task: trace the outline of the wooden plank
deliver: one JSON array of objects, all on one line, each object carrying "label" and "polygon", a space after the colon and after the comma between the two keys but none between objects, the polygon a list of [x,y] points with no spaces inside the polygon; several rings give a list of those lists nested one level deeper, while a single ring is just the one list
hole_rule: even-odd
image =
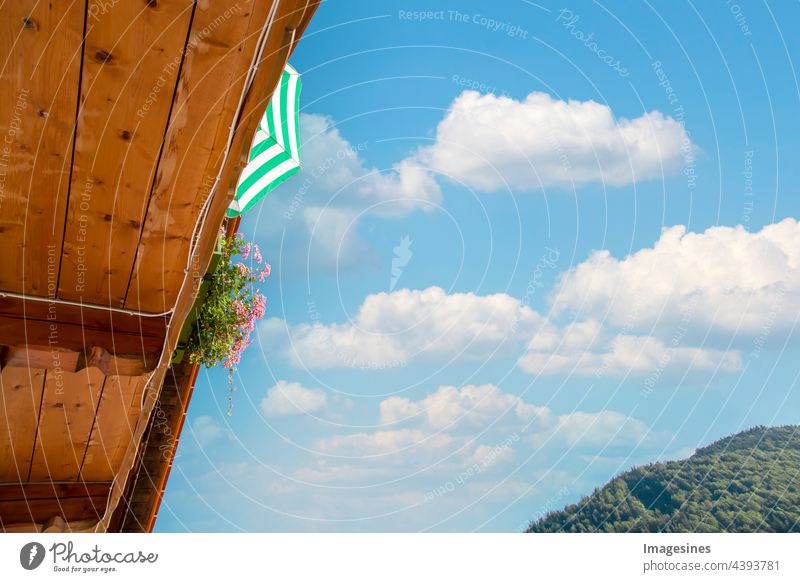
[{"label": "wooden plank", "polygon": [[[146,368],[151,369],[154,362],[158,361],[163,345],[163,338],[155,338],[151,336],[141,336],[130,333],[120,333],[114,334],[93,328],[83,328],[78,325],[29,320],[19,317],[0,317],[0,337],[7,341],[20,341],[20,345],[29,345],[41,347],[51,345],[55,349],[74,351],[82,351],[98,345],[105,346],[122,356],[127,356],[146,362]],[[49,344],[48,338],[52,334],[54,340]]]},{"label": "wooden plank", "polygon": [[70,170],[73,133],[77,104],[85,4],[83,0],[15,0],[0,3],[0,131],[4,141],[0,150],[0,168],[6,176],[0,190],[0,245],[4,260],[0,262],[0,289],[43,296],[55,294]]},{"label": "wooden plank", "polygon": [[81,479],[85,481],[97,481],[112,480],[119,468],[128,446],[132,441],[135,427],[141,408],[141,397],[145,382],[145,378],[137,378],[112,376],[107,379],[100,402],[81,471]]},{"label": "wooden plank", "polygon": [[79,359],[76,367],[76,371],[86,368],[94,367],[101,371],[105,376],[116,376],[139,377],[155,368],[157,361],[156,357],[143,358],[130,355],[112,354],[107,350],[98,346],[94,346],[79,353]]},{"label": "wooden plank", "polygon": [[32,454],[45,378],[45,369],[6,368],[0,374],[0,417],[3,421],[0,430],[0,482],[18,482],[27,480]]},{"label": "wooden plank", "polygon": [[157,357],[142,358],[130,355],[112,354],[102,347],[95,346],[81,353],[76,370],[90,367],[94,367],[102,371],[105,376],[118,376],[139,377],[155,368]]},{"label": "wooden plank", "polygon": [[[185,276],[191,239],[198,216],[219,171],[234,115],[253,56],[260,32],[271,7],[271,1],[252,2],[249,6],[219,2],[198,5],[165,144],[143,230],[126,302],[128,308],[159,313],[173,307]],[[275,22],[274,30],[281,31],[284,23]],[[282,6],[292,6],[295,2],[283,2]]]},{"label": "wooden plank", "polygon": [[4,533],[41,533],[42,529],[42,525],[33,523],[23,523],[19,524],[0,524],[0,530]]},{"label": "wooden plank", "polygon": [[[205,229],[201,235],[196,254],[201,260],[192,263],[191,274],[195,281],[191,288],[196,288],[204,274],[216,245],[218,226],[222,224],[227,209],[234,195],[238,178],[248,158],[250,146],[258,124],[281,74],[290,50],[297,44],[298,37],[294,30],[303,30],[318,4],[315,0],[306,2],[299,0],[295,2],[282,3],[274,33],[269,38],[250,91],[245,99],[241,121],[231,148],[233,154],[222,169],[220,176],[220,190],[210,205]],[[182,322],[192,308],[192,295],[186,292],[178,301],[173,319]],[[172,328],[167,337],[167,345],[172,346],[178,335]],[[281,63],[281,67],[276,67],[273,63]]]},{"label": "wooden plank", "polygon": [[76,480],[84,457],[105,377],[97,368],[88,368],[82,371],[73,373],[47,374],[33,458],[30,473],[29,481],[58,480]]},{"label": "wooden plank", "polygon": [[28,346],[19,347],[15,346],[3,346],[0,358],[0,364],[2,368],[34,368],[67,371],[75,371],[79,358],[79,352],[60,349],[56,348],[52,350],[46,347]]},{"label": "wooden plank", "polygon": [[0,484],[0,501],[28,500],[57,498],[62,499],[68,498],[107,495],[111,485],[111,482],[47,482],[45,483],[16,483]]},{"label": "wooden plank", "polygon": [[80,497],[64,499],[39,499],[26,502],[12,501],[0,501],[0,527],[5,528],[14,524],[27,523],[42,523],[55,516],[59,516],[68,521],[90,519],[97,520],[101,518],[105,510],[107,496],[97,497]]},{"label": "wooden plank", "polygon": [[78,118],[70,195],[68,207],[59,289],[60,297],[94,304],[119,306],[123,304],[169,114],[172,96],[179,70],[193,9],[193,0],[160,0],[156,2],[108,2],[104,0],[90,0],[86,39],[84,52],[80,110]]},{"label": "wooden plank", "polygon": [[68,350],[56,347],[34,346],[27,345],[23,346],[3,346],[0,355],[0,367],[37,368],[74,372],[91,367],[97,368],[106,376],[114,375],[127,376],[139,376],[154,369],[157,359],[156,353],[147,359],[134,355],[115,355],[100,347],[94,346],[82,351]]},{"label": "wooden plank", "polygon": [[163,338],[168,321],[168,316],[156,317],[148,317],[110,311],[106,309],[56,303],[52,301],[33,301],[10,297],[0,297],[0,317],[21,317],[28,320],[46,321],[50,323],[65,323],[98,330],[109,331],[113,333],[126,333],[149,337]]},{"label": "wooden plank", "polygon": [[[94,532],[98,522],[96,518],[72,521],[66,522],[64,531],[70,533],[90,533]],[[20,524],[11,524],[4,526],[0,523],[0,531],[7,533],[41,533],[43,530],[43,524],[31,523],[24,523]]]}]

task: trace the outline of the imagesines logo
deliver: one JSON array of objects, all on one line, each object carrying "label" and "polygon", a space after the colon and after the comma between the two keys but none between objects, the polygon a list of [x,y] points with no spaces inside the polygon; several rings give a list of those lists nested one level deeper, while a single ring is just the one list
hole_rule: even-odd
[{"label": "imagesines logo", "polygon": [[27,570],[33,570],[40,566],[45,558],[46,552],[44,546],[37,542],[30,542],[23,546],[20,552],[20,562],[23,568]]}]

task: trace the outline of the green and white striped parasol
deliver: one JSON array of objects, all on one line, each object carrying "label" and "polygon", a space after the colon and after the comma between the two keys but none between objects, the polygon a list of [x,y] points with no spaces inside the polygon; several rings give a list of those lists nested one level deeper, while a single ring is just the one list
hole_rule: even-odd
[{"label": "green and white striped parasol", "polygon": [[294,68],[287,64],[282,74],[281,80],[272,97],[256,132],[249,156],[249,162],[243,170],[238,183],[235,197],[227,211],[227,216],[232,217],[238,216],[247,211],[265,195],[281,183],[299,171],[300,167],[299,122],[299,97],[301,88],[300,75]]}]

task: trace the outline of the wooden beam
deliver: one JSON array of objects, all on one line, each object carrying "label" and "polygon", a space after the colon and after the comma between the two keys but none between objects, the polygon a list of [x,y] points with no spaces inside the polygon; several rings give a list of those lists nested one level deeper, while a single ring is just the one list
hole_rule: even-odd
[{"label": "wooden beam", "polygon": [[78,325],[59,323],[52,323],[15,317],[0,317],[0,337],[6,342],[13,338],[19,341],[21,345],[42,346],[50,346],[54,349],[78,352],[94,346],[103,346],[121,355],[126,355],[146,361],[148,368],[157,360],[163,346],[163,339],[124,333],[110,333],[106,330],[100,330],[93,328],[82,328]]},{"label": "wooden beam", "polygon": [[77,368],[80,352],[61,349],[52,349],[42,346],[1,346],[0,351],[0,368],[34,368],[67,371],[74,372]]},{"label": "wooden beam", "polygon": [[97,481],[112,480],[119,468],[128,446],[132,440],[141,409],[141,398],[145,383],[145,378],[121,377],[109,377],[103,390],[81,470],[81,479],[85,481]]},{"label": "wooden beam", "polygon": [[[94,533],[96,529],[98,521],[95,517],[90,519],[69,521],[65,523],[65,533]],[[4,526],[0,523],[0,531],[4,533],[41,533],[43,530],[43,524],[35,523],[23,523],[19,524],[11,524]]]},{"label": "wooden beam", "polygon": [[0,483],[27,481],[36,433],[46,373],[44,369],[14,368],[5,368],[0,374],[0,419],[4,419],[0,426]]},{"label": "wooden beam", "polygon": [[133,356],[119,355],[112,354],[102,347],[94,346],[89,349],[79,353],[79,359],[76,367],[76,371],[86,368],[93,367],[99,369],[107,376],[128,376],[137,378],[154,369],[158,359],[155,353],[145,358]]},{"label": "wooden beam", "polygon": [[54,480],[52,481],[77,480],[87,447],[102,389],[106,378],[100,371],[94,368],[88,368],[80,372],[71,373],[67,372],[47,374],[30,472],[29,480],[33,481]]},{"label": "wooden beam", "polygon": [[4,179],[0,188],[0,246],[3,250],[3,259],[0,263],[0,289],[44,296],[56,291],[72,152],[72,142],[78,96],[85,0],[15,0],[0,3],[0,129],[5,141],[0,149],[0,163],[3,167]]},{"label": "wooden beam", "polygon": [[100,309],[59,304],[50,302],[29,301],[7,297],[0,297],[0,343],[18,345],[47,346],[53,349],[67,350],[80,352],[99,345],[111,354],[136,358],[147,362],[145,368],[150,369],[158,359],[163,345],[167,324],[167,317],[145,317],[111,312]]},{"label": "wooden beam", "polygon": [[104,511],[106,500],[111,486],[111,482],[45,482],[41,483],[18,483],[0,484],[0,531],[10,532],[61,531],[69,532],[92,531],[98,520],[98,514]]},{"label": "wooden beam", "polygon": [[126,333],[159,338],[163,337],[168,321],[168,316],[156,317],[148,317],[111,311],[89,305],[78,306],[74,305],[57,303],[53,301],[32,301],[14,297],[4,296],[0,292],[0,316],[7,317],[21,317],[25,319],[78,325],[82,327],[109,331],[115,333]]},{"label": "wooden beam", "polygon": [[156,2],[90,0],[83,60],[81,95],[59,286],[59,297],[101,305],[122,306],[124,300],[153,181],[155,167],[159,157],[194,5],[193,0],[160,0]]},{"label": "wooden beam", "polygon": [[110,488],[110,482],[80,482],[69,481],[65,482],[43,482],[21,483],[10,483],[0,484],[0,501],[20,501],[50,499],[54,498],[61,499],[81,497],[95,497],[107,495]]},{"label": "wooden beam", "polygon": [[43,346],[27,346],[3,346],[0,355],[0,368],[36,368],[69,372],[77,372],[87,368],[95,368],[99,370],[106,376],[129,376],[138,377],[154,369],[159,355],[154,353],[145,358],[135,355],[113,355],[103,348],[95,346],[83,351],[68,350]]},{"label": "wooden beam", "polygon": [[59,515],[57,515],[52,517],[45,522],[42,527],[42,533],[64,533],[67,529],[67,522]]},{"label": "wooden beam", "polygon": [[62,499],[42,499],[21,501],[0,501],[0,526],[4,529],[15,524],[33,524],[46,522],[55,516],[60,516],[67,521],[88,520],[97,521],[106,509],[107,496],[94,496],[92,497],[78,497]]}]

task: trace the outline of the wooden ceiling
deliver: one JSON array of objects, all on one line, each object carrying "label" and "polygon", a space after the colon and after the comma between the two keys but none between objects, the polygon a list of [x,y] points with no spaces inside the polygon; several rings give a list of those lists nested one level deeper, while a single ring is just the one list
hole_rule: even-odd
[{"label": "wooden ceiling", "polygon": [[126,483],[158,399],[180,329],[193,301],[192,290],[202,277],[259,118],[286,61],[320,0],[16,0],[0,4],[0,116],[0,369],[0,529],[45,528],[48,514],[83,527],[110,514],[128,488]]},{"label": "wooden ceiling", "polygon": [[[16,0],[0,5],[0,37],[5,58],[0,75],[0,135],[12,137],[4,158],[6,170],[0,207],[0,249],[14,254],[0,264],[0,290],[159,313],[172,309],[186,273],[190,244],[200,212],[220,171],[232,119],[237,108],[258,39],[273,3],[266,1],[127,0],[123,2],[62,0]],[[273,54],[286,56],[284,32],[303,17],[305,1],[285,0],[280,4],[277,34],[271,35]]]}]

